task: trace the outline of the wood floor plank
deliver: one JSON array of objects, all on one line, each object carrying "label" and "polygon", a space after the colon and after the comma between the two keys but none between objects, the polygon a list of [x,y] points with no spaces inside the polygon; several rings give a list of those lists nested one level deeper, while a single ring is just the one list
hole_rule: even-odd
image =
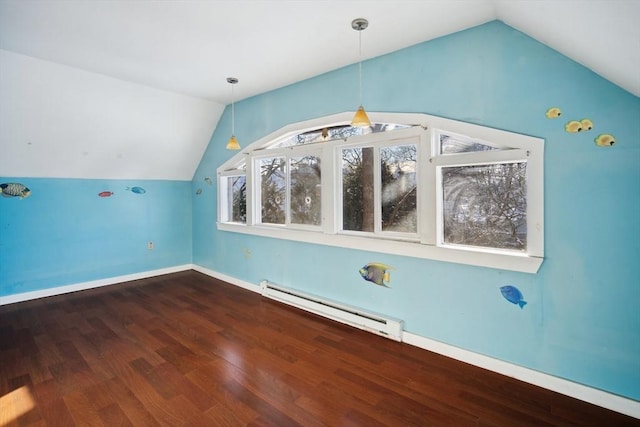
[{"label": "wood floor plank", "polygon": [[98,410],[102,409],[95,404],[95,402],[91,401],[83,391],[79,390],[65,395],[63,399],[74,421],[77,426],[102,426],[103,422]]},{"label": "wood floor plank", "polygon": [[114,378],[105,384],[107,389],[106,390],[113,398],[115,402],[129,421],[135,426],[146,426],[153,427],[161,425],[145,407],[143,403],[138,398],[137,393],[132,392],[119,378]]},{"label": "wood floor plank", "polygon": [[224,386],[227,390],[246,405],[254,409],[259,414],[258,418],[263,420],[270,425],[286,427],[302,426],[284,412],[280,411],[266,400],[257,395],[244,385],[234,379],[226,382]]},{"label": "wood floor plank", "polygon": [[251,416],[249,421],[244,421],[234,412],[230,410],[221,403],[209,409],[203,414],[206,420],[208,421],[210,426],[239,427],[244,427],[257,417],[257,415]]},{"label": "wood floor plank", "polygon": [[[639,420],[420,349],[361,331],[267,299],[260,295],[193,271],[188,271],[0,307],[0,400],[7,408],[0,408],[0,425],[13,426],[255,426],[486,426],[640,426]],[[29,395],[34,407],[24,412],[24,398],[12,399],[18,389]]]},{"label": "wood floor plank", "polygon": [[[233,365],[228,364],[224,359],[219,359],[206,365],[204,365],[197,371],[190,372],[187,376],[193,383],[197,385],[206,393],[217,399],[219,403],[205,412],[211,419],[230,419],[238,421],[242,425],[247,425],[259,416],[259,413],[253,408],[244,402],[226,388],[225,384],[233,379]],[[216,412],[221,411],[233,416],[220,415]]]},{"label": "wood floor plank", "polygon": [[129,420],[127,416],[122,410],[118,404],[114,403],[105,407],[99,409],[98,412],[100,418],[105,426],[114,427],[123,427],[134,426],[134,424]]},{"label": "wood floor plank", "polygon": [[244,386],[249,391],[270,405],[278,411],[285,413],[293,420],[301,425],[311,427],[320,427],[324,424],[311,414],[294,405],[295,400],[300,396],[299,391],[291,384],[280,378],[279,374],[277,378],[265,372],[255,366],[253,369],[233,369],[231,375],[234,381]]},{"label": "wood floor plank", "polygon": [[50,400],[43,403],[39,404],[39,408],[48,426],[77,426],[63,398],[58,398],[56,399]]}]

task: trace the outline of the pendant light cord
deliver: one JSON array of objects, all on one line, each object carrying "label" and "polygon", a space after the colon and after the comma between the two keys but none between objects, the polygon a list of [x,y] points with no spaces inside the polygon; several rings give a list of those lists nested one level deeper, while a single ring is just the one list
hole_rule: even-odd
[{"label": "pendant light cord", "polygon": [[234,102],[234,87],[233,89],[234,84],[231,85],[232,93],[232,135],[235,135],[235,121]]},{"label": "pendant light cord", "polygon": [[359,38],[359,89],[360,105],[364,104],[363,103],[362,101],[363,95],[362,72],[362,30],[358,30]]}]

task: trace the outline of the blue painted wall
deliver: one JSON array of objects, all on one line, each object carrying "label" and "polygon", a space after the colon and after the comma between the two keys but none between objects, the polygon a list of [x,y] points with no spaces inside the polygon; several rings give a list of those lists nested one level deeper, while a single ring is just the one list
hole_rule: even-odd
[{"label": "blue painted wall", "polygon": [[[216,187],[204,184],[204,177],[215,177],[216,168],[234,154],[223,148],[230,133],[230,111],[226,110],[194,177],[192,191],[203,187],[203,194],[193,199],[193,263],[255,284],[265,279],[404,319],[407,331],[509,362],[631,398],[640,400],[640,262],[640,100],[566,57],[502,23],[497,21],[370,60],[363,63],[364,104],[369,111],[422,112],[545,138],[545,261],[535,275],[249,236],[216,230]],[[236,103],[236,135],[244,146],[288,124],[354,109],[358,105],[357,70],[352,66]],[[360,279],[358,268],[373,260],[395,266],[390,289],[374,286]],[[506,284],[517,285],[528,304],[522,309],[504,300],[498,288]],[[596,129],[574,135],[563,131],[566,120],[591,118]],[[600,133],[612,133],[619,142],[612,148],[597,147],[592,140]],[[555,105],[563,110],[562,119],[548,120],[543,113]]]},{"label": "blue painted wall", "polygon": [[[20,177],[0,177],[0,183],[19,182],[31,189],[31,195],[21,200],[17,198],[0,198],[0,296],[8,295],[165,268],[191,263],[191,222],[192,198],[190,182],[184,181],[52,179]],[[139,186],[147,190],[144,195],[124,190],[129,186]],[[114,196],[104,198],[97,196],[101,191],[114,191]],[[146,244],[154,241],[154,249],[149,251]]]}]

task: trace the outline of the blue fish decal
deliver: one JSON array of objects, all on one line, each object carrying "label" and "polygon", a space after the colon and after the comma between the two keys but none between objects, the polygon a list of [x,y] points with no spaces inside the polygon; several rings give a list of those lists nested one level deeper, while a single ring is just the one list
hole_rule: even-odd
[{"label": "blue fish decal", "polygon": [[523,300],[523,296],[519,289],[511,285],[501,286],[500,290],[504,298],[508,301],[519,306],[521,309],[528,303]]},{"label": "blue fish decal", "polygon": [[136,187],[128,187],[124,190],[129,191],[130,191],[136,194],[145,194],[146,192],[146,190],[144,188],[135,186]]},{"label": "blue fish decal", "polygon": [[390,274],[388,270],[393,269],[393,267],[380,263],[369,263],[358,270],[360,274],[364,280],[369,281],[377,285],[381,286],[388,287],[387,284],[390,280]]}]

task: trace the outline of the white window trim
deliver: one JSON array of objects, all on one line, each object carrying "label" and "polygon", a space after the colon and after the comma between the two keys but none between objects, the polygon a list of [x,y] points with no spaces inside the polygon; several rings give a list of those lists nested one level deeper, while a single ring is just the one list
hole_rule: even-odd
[{"label": "white window trim", "polygon": [[[404,256],[530,273],[536,273],[542,263],[544,255],[543,192],[543,163],[544,139],[538,138],[424,114],[406,113],[368,113],[372,122],[414,124],[426,129],[428,138],[420,142],[418,161],[418,171],[423,187],[418,196],[418,211],[426,220],[418,225],[418,239],[367,237],[350,233],[338,232],[340,214],[334,206],[334,197],[340,191],[335,158],[337,150],[335,144],[322,144],[322,231],[310,230],[306,227],[267,225],[256,224],[254,208],[255,186],[254,168],[252,162],[254,158],[276,155],[293,147],[256,151],[274,140],[321,127],[349,124],[354,112],[347,112],[288,125],[252,143],[218,168],[218,176],[241,175],[236,168],[244,156],[246,163],[247,203],[247,224],[220,222],[223,198],[218,190],[218,230],[243,233],[253,235]],[[438,176],[436,169],[448,164],[458,164],[465,159],[465,154],[445,155],[439,156],[431,150],[436,145],[430,143],[430,138],[435,138],[438,128],[446,132],[470,136],[475,140],[489,141],[493,144],[515,147],[515,150],[488,152],[487,156],[495,161],[511,159],[520,156],[526,156],[528,177],[527,212],[527,254],[512,251],[437,244],[437,186],[424,184],[424,175]],[[375,134],[386,141],[396,135],[406,134],[403,129],[388,133]],[[307,148],[317,153],[318,148],[315,143]],[[349,143],[363,137],[348,138]],[[295,147],[296,151],[304,147]]]},{"label": "white window trim", "polygon": [[[290,147],[260,151],[257,155],[252,156],[253,163],[251,166],[252,176],[260,177],[260,168],[259,161],[263,159],[269,159],[277,157],[283,158],[285,162],[286,174],[286,180],[285,189],[287,199],[285,205],[285,224],[271,224],[267,223],[263,224],[260,212],[254,212],[251,223],[256,226],[268,226],[283,227],[315,231],[319,232],[323,231],[322,226],[313,225],[297,224],[291,222],[291,205],[290,200],[291,196],[290,169],[290,159],[295,158],[309,156],[314,156],[322,158],[323,153],[321,148],[312,143],[310,146],[304,146],[296,147],[294,154],[291,146]],[[254,200],[261,200],[261,189],[260,184],[252,187]],[[246,201],[248,206],[249,200]]]},{"label": "white window trim", "polygon": [[[342,154],[341,150],[350,148],[375,147],[374,154],[374,164],[380,164],[380,150],[385,147],[401,145],[416,145],[417,149],[416,174],[416,182],[419,182],[424,173],[419,170],[420,156],[428,153],[428,139],[424,129],[420,127],[419,129],[410,128],[349,138],[347,142],[335,145],[334,165],[342,165]],[[418,230],[414,233],[406,233],[386,231],[381,230],[380,198],[382,192],[380,178],[380,170],[377,166],[374,170],[374,194],[376,209],[374,213],[374,228],[373,237],[380,239],[390,239],[410,241],[419,241],[421,221],[417,221]],[[343,200],[341,171],[337,170],[333,176],[336,183],[336,199]],[[349,231],[336,229],[336,232],[347,235],[353,235],[365,237],[371,236],[371,232]],[[336,208],[337,224],[342,224],[343,220],[341,206]],[[423,197],[422,190],[417,193],[418,205]],[[362,139],[367,140],[364,145]]]}]

